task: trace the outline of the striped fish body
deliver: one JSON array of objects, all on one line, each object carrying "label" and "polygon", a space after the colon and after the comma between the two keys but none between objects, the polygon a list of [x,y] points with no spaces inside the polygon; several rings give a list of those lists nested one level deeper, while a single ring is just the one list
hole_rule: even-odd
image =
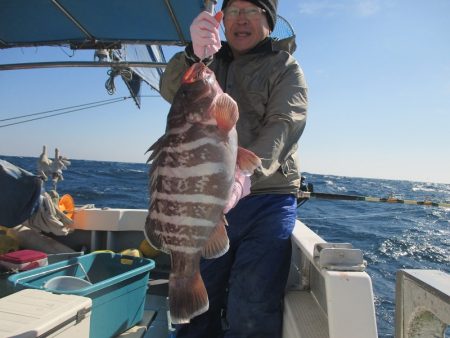
[{"label": "striped fish body", "polygon": [[223,211],[229,197],[234,178],[238,149],[235,125],[238,118],[237,104],[227,95],[223,93],[211,70],[201,63],[193,65],[186,73],[168,115],[166,133],[151,147],[150,192],[149,211],[145,226],[145,235],[151,245],[170,254],[172,266],[169,282],[169,303],[172,323],[186,323],[192,318],[208,310],[208,298],[199,270],[200,257],[211,258],[220,256],[228,250],[229,244],[224,223]]}]

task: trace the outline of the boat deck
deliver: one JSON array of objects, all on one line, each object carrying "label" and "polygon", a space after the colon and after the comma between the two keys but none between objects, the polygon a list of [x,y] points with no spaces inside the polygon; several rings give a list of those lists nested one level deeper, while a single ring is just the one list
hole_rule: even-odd
[{"label": "boat deck", "polygon": [[[168,315],[168,305],[167,301],[168,289],[168,274],[164,271],[153,271],[151,274],[144,311],[144,317],[142,323],[145,329],[142,335],[135,337],[152,338],[166,338],[171,337],[174,331],[169,324]],[[126,335],[127,338],[131,336]],[[145,320],[149,320],[146,323]]]}]

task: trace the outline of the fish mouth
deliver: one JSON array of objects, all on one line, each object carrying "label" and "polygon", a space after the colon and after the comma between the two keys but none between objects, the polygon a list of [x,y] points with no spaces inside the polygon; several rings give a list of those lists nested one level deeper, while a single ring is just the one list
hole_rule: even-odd
[{"label": "fish mouth", "polygon": [[201,62],[199,62],[194,64],[187,70],[182,79],[182,83],[186,84],[195,82],[201,80],[205,78],[206,74],[205,70],[207,69],[206,65]]}]

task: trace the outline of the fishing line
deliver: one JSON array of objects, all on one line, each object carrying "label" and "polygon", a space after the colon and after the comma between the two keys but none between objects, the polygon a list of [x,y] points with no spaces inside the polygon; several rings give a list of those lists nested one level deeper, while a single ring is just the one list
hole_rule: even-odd
[{"label": "fishing line", "polygon": [[[1,125],[0,124],[0,128],[16,125],[29,122],[48,118],[56,116],[70,113],[78,111],[85,110],[101,106],[119,102],[127,100],[133,98],[131,96],[123,97],[99,101],[73,106],[40,112],[36,113],[28,114],[10,118],[0,119],[0,122],[3,122],[33,116],[47,114],[53,112],[70,109],[73,110],[66,111],[59,113],[49,115],[26,120],[7,124]],[[161,97],[160,95],[144,95],[140,98],[146,98]],[[71,109],[76,107],[77,109]]]},{"label": "fishing line", "polygon": [[[111,99],[93,102],[72,106],[61,108],[35,113],[27,114],[9,118],[1,119],[0,118],[0,122],[11,121],[9,120],[19,119],[27,117],[45,114],[70,109],[82,107],[101,103],[115,101],[120,99],[122,98],[113,98]],[[131,97],[125,97],[122,99],[127,99]]]},{"label": "fishing line", "polygon": [[33,121],[38,120],[44,119],[56,116],[70,113],[74,112],[88,109],[106,105],[114,103],[121,101],[123,101],[130,98],[131,97],[125,97],[123,98],[115,99],[115,101],[107,102],[89,106],[89,107],[80,108],[71,110],[64,112],[49,115],[26,120],[7,124],[1,125],[0,124],[0,128],[8,127],[9,126],[21,124]]}]

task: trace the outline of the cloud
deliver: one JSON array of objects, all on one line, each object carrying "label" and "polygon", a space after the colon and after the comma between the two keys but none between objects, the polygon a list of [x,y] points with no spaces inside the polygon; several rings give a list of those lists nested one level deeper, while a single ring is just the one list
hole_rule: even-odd
[{"label": "cloud", "polygon": [[325,16],[330,16],[341,15],[347,13],[362,17],[368,17],[376,14],[380,11],[382,6],[381,1],[383,0],[303,0],[298,6],[300,14],[314,16],[318,15]]},{"label": "cloud", "polygon": [[358,0],[360,1],[355,1],[357,13],[362,16],[371,16],[377,13],[380,9],[380,2],[377,0]]},{"label": "cloud", "polygon": [[338,1],[316,0],[311,0],[309,1],[302,1],[299,5],[300,13],[308,15],[334,15],[341,11],[346,6]]}]

